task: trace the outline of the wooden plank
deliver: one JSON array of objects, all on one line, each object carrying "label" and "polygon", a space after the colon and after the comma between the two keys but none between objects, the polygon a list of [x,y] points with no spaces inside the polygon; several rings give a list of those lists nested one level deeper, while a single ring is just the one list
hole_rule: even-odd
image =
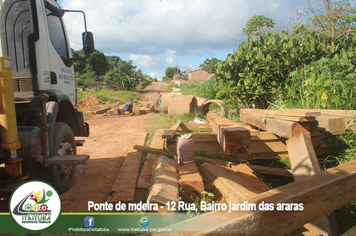
[{"label": "wooden plank", "polygon": [[178,166],[179,178],[179,182],[181,194],[181,200],[187,203],[192,201],[190,200],[192,199],[196,199],[196,197],[200,197],[201,194],[204,190],[204,183],[201,175],[200,174],[198,169],[194,162],[190,163],[186,163],[185,162],[183,166],[179,165]]},{"label": "wooden plank", "polygon": [[[258,173],[274,175],[281,176],[289,177],[293,177],[293,173],[292,170],[287,169],[277,168],[262,166],[247,164],[246,164],[250,169],[252,171]],[[226,161],[217,159],[207,158],[206,157],[194,156],[194,159],[206,162],[217,165],[226,166],[233,164],[231,168],[234,170],[234,166],[238,165],[237,163],[233,162]]]},{"label": "wooden plank", "polygon": [[182,123],[179,128],[178,131],[195,132],[193,131],[208,132],[212,132],[212,129],[210,125],[209,124],[205,124],[187,123]]},{"label": "wooden plank", "polygon": [[[329,169],[323,172],[289,184],[273,189],[250,198],[245,201],[251,204],[256,205],[257,209],[248,211],[234,211],[230,213],[223,211],[216,211],[204,214],[183,222],[168,226],[174,231],[185,233],[192,235],[205,235],[213,233],[221,233],[239,235],[285,235],[299,228],[308,222],[320,217],[326,212],[330,212],[339,208],[356,199],[356,160],[351,162]],[[303,204],[303,210],[283,211],[273,211],[259,210],[258,205],[263,201],[277,207],[277,204],[290,203]]]},{"label": "wooden plank", "polygon": [[262,166],[248,164],[247,166],[253,171],[257,173],[267,174],[272,175],[282,176],[289,177],[294,177],[293,175],[293,171],[288,169],[277,168]]},{"label": "wooden plank", "polygon": [[61,165],[65,164],[74,165],[82,164],[88,161],[90,157],[89,155],[64,155],[62,156],[56,156],[52,158],[49,158],[47,162],[50,165]]},{"label": "wooden plank", "polygon": [[[265,191],[269,190],[268,186],[255,176],[251,172],[246,165],[241,164],[243,167],[240,166],[241,169],[237,172],[232,171],[231,169],[220,166],[218,166],[208,163],[204,163],[200,166],[199,170],[203,177],[204,181],[209,184],[213,184],[214,187],[218,189],[218,190],[226,200],[228,202],[238,202],[243,200],[247,198]],[[249,174],[245,174],[249,172]]]},{"label": "wooden plank", "polygon": [[[287,141],[287,146],[293,172],[295,181],[299,181],[313,175],[317,173],[321,173],[320,167],[316,156],[312,142],[303,132],[297,134],[293,137]],[[311,223],[315,226],[325,235],[340,235],[337,225],[336,221],[333,215],[329,215],[329,217],[323,216],[315,220]]]},{"label": "wooden plank", "polygon": [[281,141],[251,141],[250,149],[250,153],[253,154],[265,153],[269,153],[276,152],[274,153],[283,152],[287,152],[287,147],[285,143]]},{"label": "wooden plank", "polygon": [[343,234],[341,235],[344,236],[355,236],[356,234],[356,226],[353,227]]},{"label": "wooden plank", "polygon": [[[146,159],[137,182],[137,188],[145,189],[149,189],[151,185],[151,179],[154,166],[158,159],[160,155],[152,153],[148,153],[146,157]],[[162,138],[162,136],[165,130],[164,129],[160,129],[155,132],[155,133],[152,140],[151,145],[152,148],[162,149],[164,145],[164,141]]]},{"label": "wooden plank", "polygon": [[152,178],[152,185],[150,189],[149,194],[147,198],[147,203],[156,203],[159,205],[158,212],[167,212],[168,210],[166,206],[166,202],[178,202],[179,198],[178,178],[177,171],[177,164],[175,161],[164,156],[158,157],[158,159],[153,171]]},{"label": "wooden plank", "polygon": [[263,115],[266,117],[271,117],[272,119],[274,115],[278,116],[297,117],[316,117],[321,115],[322,114],[318,111],[310,110],[305,111],[305,110],[296,109],[276,110],[255,109],[246,109],[242,108],[244,109],[240,109],[240,114],[243,113]]},{"label": "wooden plank", "polygon": [[175,134],[175,133],[180,125],[181,124],[181,120],[178,120],[175,124],[168,129],[162,136],[163,139],[171,139]]},{"label": "wooden plank", "polygon": [[277,135],[285,138],[289,138],[293,137],[293,134],[297,132],[298,129],[303,128],[301,125],[296,122],[267,118],[265,118],[261,115],[253,115],[246,113],[240,113],[240,119],[244,122],[262,129]]},{"label": "wooden plank", "polygon": [[[194,141],[194,143],[201,142],[216,142],[216,134],[211,132],[212,133],[193,133],[191,137]],[[178,137],[180,137],[180,134],[176,134],[169,140],[166,141],[171,142],[176,142]]]},{"label": "wooden plank", "polygon": [[[116,202],[120,201],[125,202],[132,202],[133,200],[140,165],[142,152],[136,152],[131,148],[122,165],[115,181],[112,188],[111,193],[108,197],[107,202]],[[135,144],[144,144],[146,139],[147,133],[143,132],[139,132],[136,136],[133,142]]]}]

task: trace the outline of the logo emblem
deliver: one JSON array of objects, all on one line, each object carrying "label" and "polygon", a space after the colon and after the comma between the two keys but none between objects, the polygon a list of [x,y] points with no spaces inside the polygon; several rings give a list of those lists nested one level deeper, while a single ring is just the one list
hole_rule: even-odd
[{"label": "logo emblem", "polygon": [[144,227],[149,225],[149,221],[150,221],[148,216],[144,216],[146,217],[143,217],[140,219],[138,224],[139,226],[143,226]]},{"label": "logo emblem", "polygon": [[93,227],[95,223],[95,221],[94,217],[85,217],[84,220],[84,225],[87,227]]},{"label": "logo emblem", "polygon": [[15,190],[11,196],[10,201],[10,212],[15,221],[21,226],[27,229],[32,230],[40,230],[44,229],[48,227],[54,223],[58,217],[61,211],[61,201],[60,196],[55,188],[48,184],[44,182],[40,181],[30,181],[21,185]]}]

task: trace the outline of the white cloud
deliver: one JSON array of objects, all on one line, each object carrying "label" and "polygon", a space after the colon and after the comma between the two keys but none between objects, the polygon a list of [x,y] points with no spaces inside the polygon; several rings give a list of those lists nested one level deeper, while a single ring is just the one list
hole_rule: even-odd
[{"label": "white cloud", "polygon": [[[201,57],[214,57],[214,51],[218,50],[223,51],[237,49],[241,33],[247,22],[251,17],[257,14],[263,14],[287,20],[294,10],[301,5],[306,5],[307,0],[296,1],[276,0],[272,1],[258,0],[181,0],[177,1],[167,0],[114,0],[75,0],[60,0],[59,2],[64,9],[80,9],[85,11],[87,15],[88,29],[94,33],[96,48],[108,55],[114,55],[129,54],[134,63],[145,68],[164,68],[168,66],[175,66],[178,58]],[[75,20],[70,20],[67,24],[67,29],[73,42],[72,46],[76,49],[81,49],[80,34],[83,28],[83,20],[78,16]],[[197,67],[204,59],[192,66]]]}]

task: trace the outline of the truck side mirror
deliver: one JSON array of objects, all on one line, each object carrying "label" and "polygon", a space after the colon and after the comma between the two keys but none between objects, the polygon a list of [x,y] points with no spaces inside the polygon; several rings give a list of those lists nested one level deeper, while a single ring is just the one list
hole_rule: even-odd
[{"label": "truck side mirror", "polygon": [[94,40],[94,38],[93,33],[88,31],[89,32],[83,32],[82,37],[83,43],[83,47],[85,55],[87,56],[91,54],[95,51]]}]

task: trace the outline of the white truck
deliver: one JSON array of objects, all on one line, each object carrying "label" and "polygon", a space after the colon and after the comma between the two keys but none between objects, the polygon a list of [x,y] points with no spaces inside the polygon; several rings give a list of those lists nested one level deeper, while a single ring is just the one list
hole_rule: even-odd
[{"label": "white truck", "polygon": [[[77,83],[74,75],[73,62],[78,59],[72,58],[70,45],[62,17],[66,12],[83,12],[85,30],[82,35],[84,52],[88,57],[94,50],[93,34],[87,31],[84,11],[62,10],[56,0],[0,0],[0,88],[1,101],[0,106],[1,141],[2,148],[0,156],[0,183],[0,191],[12,183],[31,178],[41,179],[51,182],[60,193],[69,189],[73,182],[76,165],[88,161],[89,155],[76,155],[76,146],[83,143],[74,139],[74,137],[89,137],[89,126],[84,121],[82,112],[77,111],[74,107],[77,99]],[[11,69],[10,77],[6,71]]]}]

